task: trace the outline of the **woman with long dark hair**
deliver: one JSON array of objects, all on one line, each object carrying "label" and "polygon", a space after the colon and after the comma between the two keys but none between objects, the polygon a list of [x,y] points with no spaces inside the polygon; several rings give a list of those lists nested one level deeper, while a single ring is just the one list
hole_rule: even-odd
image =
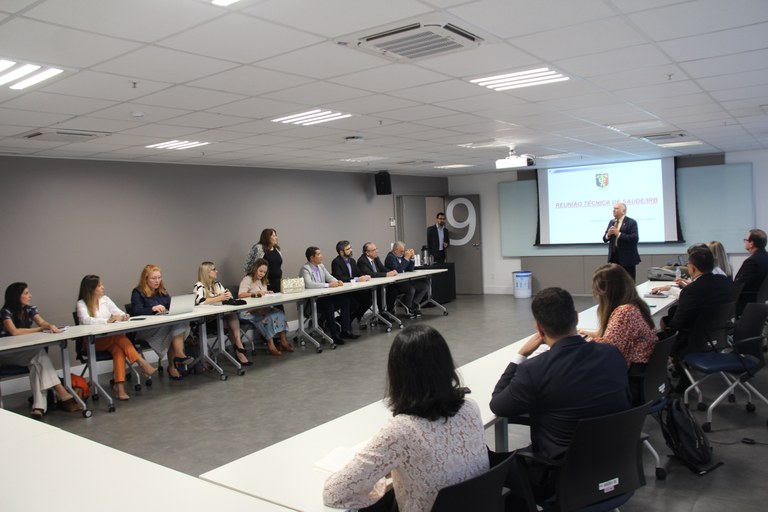
[{"label": "woman with long dark hair", "polygon": [[280,281],[282,277],[282,257],[278,243],[277,231],[273,228],[265,228],[261,233],[259,241],[253,245],[246,259],[244,267],[244,273],[249,275],[256,260],[263,258],[267,261],[269,271],[267,278],[269,285],[269,289],[275,293],[280,292]]},{"label": "woman with long dark hair", "polygon": [[343,469],[332,475],[325,483],[324,502],[329,507],[360,508],[372,506],[386,508],[386,497],[376,504],[385,494],[385,477],[391,473],[395,499],[401,512],[429,511],[440,489],[469,479],[487,470],[489,465],[480,410],[475,402],[465,397],[467,390],[462,387],[448,346],[443,337],[432,327],[421,324],[407,327],[396,336],[389,353],[387,399],[394,416]]},{"label": "woman with long dark hair", "polygon": [[[106,295],[104,286],[99,276],[95,275],[85,275],[81,282],[76,309],[78,320],[81,325],[88,325],[114,323],[128,320],[129,316],[117,307],[113,301]],[[145,377],[149,377],[157,371],[154,367],[141,357],[130,340],[123,333],[96,338],[95,351],[107,351],[112,354],[113,362],[114,389],[119,400],[126,400],[130,398],[125,389],[126,367],[126,358],[131,364],[137,363]]]},{"label": "woman with long dark hair", "polygon": [[[273,305],[261,308],[242,312],[240,318],[249,321],[267,342],[268,351],[271,355],[279,356],[283,353],[274,345],[274,337],[279,337],[281,350],[288,352],[294,352],[293,348],[288,341],[286,335],[288,329],[286,317],[283,310]],[[265,259],[259,258],[254,263],[250,273],[241,280],[238,292],[238,298],[256,298],[275,293],[269,287],[267,279],[269,265]]]},{"label": "woman with long dark hair", "polygon": [[[78,403],[67,391],[61,383],[47,352],[43,349],[33,348],[28,350],[0,354],[0,364],[27,366],[30,372],[29,376],[32,393],[32,417],[41,421],[47,407],[46,391],[52,388],[57,396],[61,401],[61,408],[69,412],[81,411],[82,407]],[[0,330],[0,337],[28,334],[46,331],[57,333],[62,332],[58,327],[43,319],[36,307],[31,304],[32,296],[26,283],[16,282],[8,286],[5,291],[5,301],[0,316],[2,323]]]}]

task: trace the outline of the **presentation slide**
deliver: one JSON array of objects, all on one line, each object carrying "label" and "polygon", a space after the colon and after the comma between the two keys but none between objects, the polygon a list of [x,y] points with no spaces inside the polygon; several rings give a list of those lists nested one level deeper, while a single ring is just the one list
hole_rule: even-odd
[{"label": "presentation slide", "polygon": [[538,170],[539,210],[539,245],[602,243],[602,238],[612,217],[612,205],[621,202],[627,206],[627,215],[638,222],[640,243],[675,242],[679,241],[675,188],[674,165],[673,159],[665,159],[612,164]]}]

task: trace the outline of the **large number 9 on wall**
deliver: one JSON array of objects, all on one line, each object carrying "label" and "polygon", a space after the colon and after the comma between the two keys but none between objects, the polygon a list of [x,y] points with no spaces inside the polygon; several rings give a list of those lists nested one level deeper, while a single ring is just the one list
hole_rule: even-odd
[{"label": "large number 9 on wall", "polygon": [[[459,246],[464,245],[472,239],[475,233],[477,220],[476,219],[476,213],[473,205],[467,198],[455,198],[449,202],[446,208],[446,217],[449,225],[459,229],[467,227],[467,231],[463,238],[457,239],[450,238],[450,244],[454,246]],[[454,210],[457,205],[464,205],[467,210],[467,218],[463,221],[456,220],[454,216]]]}]

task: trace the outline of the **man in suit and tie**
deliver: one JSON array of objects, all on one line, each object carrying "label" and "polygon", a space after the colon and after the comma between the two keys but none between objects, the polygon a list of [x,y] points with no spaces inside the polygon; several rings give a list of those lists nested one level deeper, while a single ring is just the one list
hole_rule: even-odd
[{"label": "man in suit and tie", "polygon": [[763,282],[768,275],[768,252],[766,252],[766,243],[767,241],[766,232],[760,229],[751,229],[744,240],[745,248],[750,255],[743,263],[738,272],[734,280],[737,283],[744,283],[742,291],[737,302],[736,313],[740,316],[747,303],[756,302],[758,292]]},{"label": "man in suit and tie", "polygon": [[[362,274],[375,278],[384,277],[392,277],[397,275],[397,270],[387,270],[379,258],[377,246],[372,242],[366,242],[362,249],[363,253],[358,260],[358,268]],[[392,286],[387,286],[386,309],[392,312],[396,296]],[[383,304],[381,293],[379,296],[379,304]]]},{"label": "man in suit and tie", "polygon": [[638,251],[638,241],[639,239],[637,222],[633,219],[626,216],[626,205],[623,203],[616,203],[613,207],[613,220],[609,222],[607,229],[603,237],[603,241],[609,244],[608,262],[617,264],[625,268],[626,270],[634,280],[636,276],[636,266],[641,260]]},{"label": "man in suit and tie", "polygon": [[[333,276],[340,281],[345,282],[365,282],[371,279],[371,275],[366,275],[361,273],[355,260],[352,256],[352,249],[349,241],[343,240],[336,243],[336,248],[338,255],[332,262],[332,268],[331,272]],[[350,296],[352,315],[352,319],[357,319],[359,324],[364,315],[372,305],[371,290],[362,290],[360,291],[348,294]]]},{"label": "man in suit and tie", "polygon": [[439,212],[436,216],[436,224],[427,228],[427,245],[429,253],[434,259],[434,263],[442,263],[446,261],[446,252],[447,248],[450,244],[450,237],[448,229],[445,226],[446,217],[444,212]]},{"label": "man in suit and tie", "polygon": [[[493,391],[490,408],[497,416],[512,418],[528,415],[533,453],[555,461],[561,457],[569,445],[579,420],[616,413],[630,408],[630,399],[626,363],[620,351],[614,346],[601,343],[586,342],[576,331],[578,316],[571,295],[561,288],[547,288],[535,295],[531,306],[537,332],[526,342],[508,365]],[[529,464],[529,472],[534,493],[539,500],[548,498],[555,491],[551,474],[535,464]],[[549,346],[548,350],[533,358],[527,359],[543,344]]]},{"label": "man in suit and tie", "polygon": [[[409,311],[408,318],[415,318],[421,316],[420,304],[428,292],[428,285],[422,280],[401,281],[395,285],[398,292],[403,294],[403,301]],[[392,250],[387,255],[384,262],[384,266],[390,270],[395,270],[399,273],[412,272],[415,266],[414,255],[415,251],[412,249],[406,249],[405,245],[401,240],[394,243]]]},{"label": "man in suit and tie", "polygon": [[[344,294],[334,294],[317,300],[318,309],[322,312],[327,323],[332,338],[335,344],[344,345],[343,339],[356,339],[360,336],[351,333],[350,299]],[[310,246],[304,251],[308,262],[303,265],[300,271],[300,275],[304,280],[306,289],[331,288],[342,286],[343,282],[336,279],[323,265],[323,255],[318,247]],[[341,308],[341,318],[342,330],[340,333],[334,317],[334,312],[337,308]]]}]

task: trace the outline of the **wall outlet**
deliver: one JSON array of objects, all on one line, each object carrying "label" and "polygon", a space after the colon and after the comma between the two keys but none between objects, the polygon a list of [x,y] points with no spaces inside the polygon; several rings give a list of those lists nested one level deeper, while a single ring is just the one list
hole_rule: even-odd
[{"label": "wall outlet", "polygon": [[396,227],[397,223],[395,218],[394,217],[390,217],[389,219],[389,223],[390,227]]}]

